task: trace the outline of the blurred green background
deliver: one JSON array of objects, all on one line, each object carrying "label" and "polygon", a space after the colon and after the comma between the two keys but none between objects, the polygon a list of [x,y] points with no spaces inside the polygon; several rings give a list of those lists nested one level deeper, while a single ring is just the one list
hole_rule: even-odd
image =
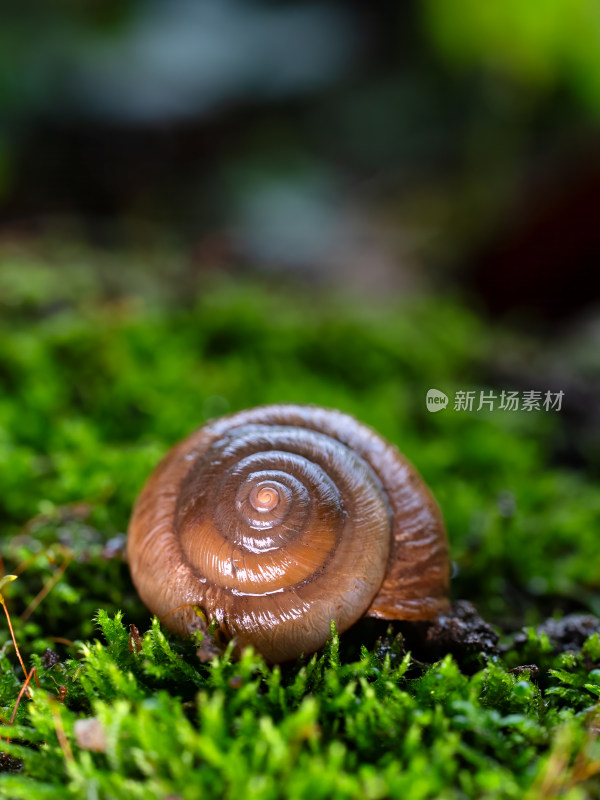
[{"label": "blurred green background", "polygon": [[[600,376],[599,258],[600,252],[600,8],[590,0],[474,2],[470,0],[387,3],[198,1],[63,3],[4,7],[0,27],[0,507],[8,562],[38,551],[41,574],[55,575],[55,543],[61,543],[82,562],[124,532],[133,499],[154,464],[170,445],[212,416],[265,402],[312,402],[349,411],[397,443],[430,482],[447,520],[455,563],[454,596],[473,598],[490,618],[508,628],[573,609],[600,612],[598,555]],[[458,390],[565,392],[560,412],[454,411],[428,414],[424,396],[431,386],[453,396]],[[84,603],[66,575],[55,595],[78,609],[69,636],[91,631],[90,615],[99,604],[123,606],[124,584],[102,578]],[[39,573],[20,583],[28,604],[40,589]],[[64,606],[48,615],[64,627]]]},{"label": "blurred green background", "polygon": [[383,295],[459,285],[476,305],[529,325],[562,320],[594,305],[598,296],[600,158],[598,140],[600,109],[600,11],[595,0],[457,2],[270,2],[197,0],[33,3],[5,5],[0,22],[0,211],[3,237],[74,236],[101,247],[174,245],[183,247],[194,271],[247,269]]}]

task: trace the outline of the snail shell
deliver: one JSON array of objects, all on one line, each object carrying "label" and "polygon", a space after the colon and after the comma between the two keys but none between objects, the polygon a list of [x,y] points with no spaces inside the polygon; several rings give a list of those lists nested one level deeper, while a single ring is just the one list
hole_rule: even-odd
[{"label": "snail shell", "polygon": [[173,631],[188,634],[196,615],[194,606],[202,607],[209,618],[216,618],[225,634],[253,647],[271,662],[281,662],[318,649],[328,639],[331,619],[341,633],[364,614],[385,619],[425,620],[448,608],[449,565],[447,539],[441,515],[433,497],[413,466],[392,446],[371,429],[344,413],[310,406],[274,405],[247,410],[211,422],[174,447],[153,472],[135,504],[128,532],[128,556],[133,580],[144,603]]}]

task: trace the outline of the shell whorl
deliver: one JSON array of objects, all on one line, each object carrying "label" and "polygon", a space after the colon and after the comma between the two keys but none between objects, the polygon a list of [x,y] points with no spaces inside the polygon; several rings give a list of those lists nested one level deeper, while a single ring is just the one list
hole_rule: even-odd
[{"label": "shell whorl", "polygon": [[385,618],[428,619],[447,604],[448,564],[445,530],[435,502],[413,467],[375,432],[343,413],[313,407],[280,405],[255,408],[210,422],[171,450],[150,477],[135,506],[129,529],[128,554],[134,581],[144,603],[172,629],[186,634],[195,615],[193,605],[199,605],[242,645],[251,644],[271,662],[283,661],[318,649],[327,639],[332,619],[341,633],[366,613]]}]

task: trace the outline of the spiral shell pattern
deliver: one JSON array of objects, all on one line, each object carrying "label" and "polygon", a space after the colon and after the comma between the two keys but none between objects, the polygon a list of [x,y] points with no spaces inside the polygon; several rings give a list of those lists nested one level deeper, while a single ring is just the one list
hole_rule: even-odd
[{"label": "spiral shell pattern", "polygon": [[[176,446],[157,467],[138,499],[129,528],[128,553],[133,579],[144,602],[170,629],[188,633],[198,605],[210,618],[217,618],[223,631],[243,645],[250,644],[273,663],[317,650],[327,639],[332,619],[341,633],[368,611],[377,616],[428,618],[444,607],[448,568],[444,528],[437,507],[417,473],[399,453],[370,429],[340,412],[301,406],[269,406],[235,414],[210,423]],[[403,511],[403,545],[405,558],[403,597],[398,596],[397,575],[385,589],[398,564],[398,512]]]}]

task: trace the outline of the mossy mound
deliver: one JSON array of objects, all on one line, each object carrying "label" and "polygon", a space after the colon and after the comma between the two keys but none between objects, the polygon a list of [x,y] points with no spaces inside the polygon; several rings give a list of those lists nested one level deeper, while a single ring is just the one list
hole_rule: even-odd
[{"label": "mossy mound", "polygon": [[[493,384],[497,347],[520,347],[509,334],[491,328],[456,299],[423,298],[366,309],[355,300],[247,281],[205,282],[176,267],[179,290],[155,269],[148,278],[134,257],[117,260],[75,250],[62,255],[59,266],[14,250],[5,250],[0,261],[0,500],[4,569],[20,577],[4,591],[26,667],[36,666],[40,687],[24,693],[13,727],[3,726],[0,796],[11,798],[238,798],[484,798],[593,797],[600,793],[596,704],[600,689],[600,641],[595,633],[564,651],[548,633],[533,630],[548,614],[576,611],[600,614],[598,555],[600,496],[590,477],[562,466],[558,455],[566,421],[560,412],[452,411],[428,414],[424,397],[431,386],[444,391],[514,389]],[[421,472],[438,499],[447,522],[456,569],[453,597],[469,599],[502,634],[498,650],[454,650],[433,663],[400,625],[382,637],[362,627],[338,639],[334,632],[324,652],[274,670],[249,651],[233,662],[230,652],[205,662],[200,641],[181,641],[165,633],[138,601],[122,557],[125,529],[133,500],[157,460],[176,441],[214,415],[269,402],[316,403],[350,412],[396,443]],[[0,653],[0,715],[9,722],[24,678],[6,628]],[[89,642],[100,627],[102,640]]]}]

